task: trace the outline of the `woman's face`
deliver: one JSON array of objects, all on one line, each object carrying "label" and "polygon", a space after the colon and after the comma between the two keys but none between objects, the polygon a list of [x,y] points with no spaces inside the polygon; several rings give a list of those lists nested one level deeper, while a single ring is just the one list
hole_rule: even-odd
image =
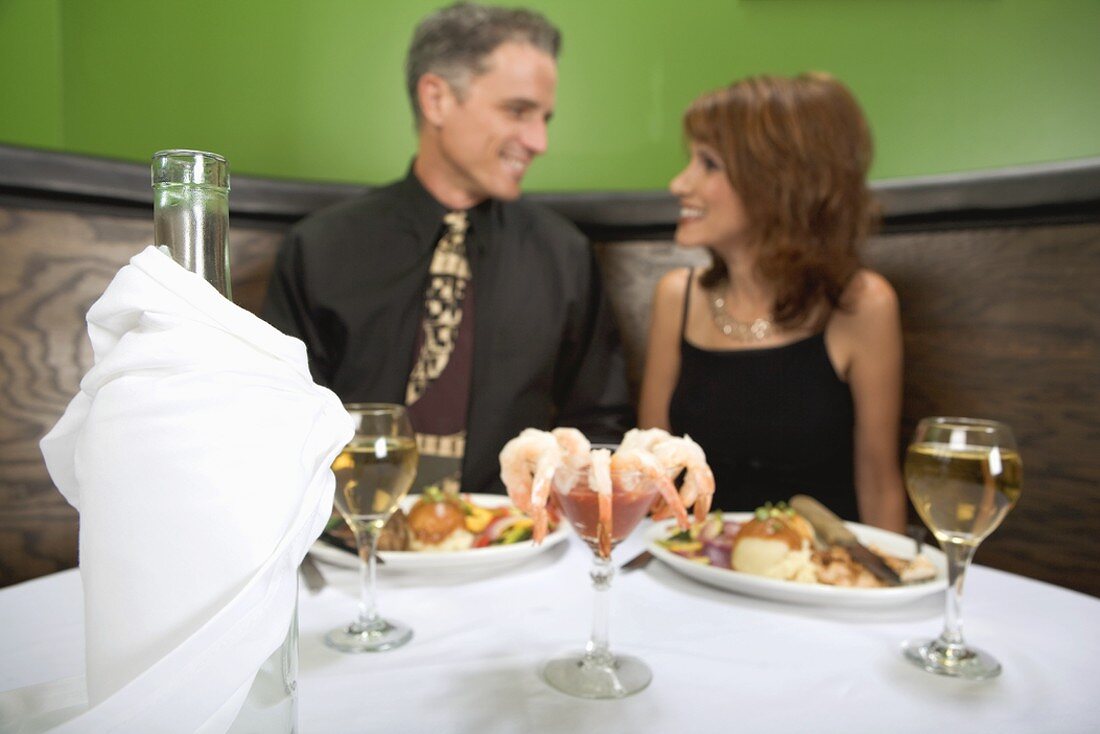
[{"label": "woman's face", "polygon": [[670,192],[680,199],[680,209],[675,239],[678,244],[687,247],[709,246],[721,251],[737,244],[741,241],[749,223],[741,199],[730,184],[725,167],[716,151],[709,146],[693,141],[690,146],[690,159],[686,167],[670,183]]}]

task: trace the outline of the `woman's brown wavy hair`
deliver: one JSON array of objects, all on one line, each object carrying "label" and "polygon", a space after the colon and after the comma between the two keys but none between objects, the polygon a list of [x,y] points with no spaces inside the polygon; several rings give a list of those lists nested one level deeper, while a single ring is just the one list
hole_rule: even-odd
[{"label": "woman's brown wavy hair", "polygon": [[[729,181],[743,203],[748,218],[747,241],[756,251],[758,273],[777,289],[773,320],[781,326],[821,326],[833,308],[844,308],[840,297],[848,281],[861,266],[859,250],[877,223],[878,210],[865,182],[873,151],[870,129],[851,91],[825,73],[807,73],[795,77],[755,76],[700,96],[684,113],[684,130],[688,139],[710,146],[722,157]],[[711,267],[700,277],[703,287],[715,287],[728,276],[723,259],[713,256]]]}]

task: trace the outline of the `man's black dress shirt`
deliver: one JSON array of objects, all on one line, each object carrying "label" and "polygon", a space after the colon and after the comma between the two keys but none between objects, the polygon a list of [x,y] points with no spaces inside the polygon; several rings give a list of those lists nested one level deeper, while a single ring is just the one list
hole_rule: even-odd
[{"label": "man's black dress shirt", "polygon": [[[593,440],[616,441],[634,423],[619,338],[594,255],[585,238],[568,221],[553,212],[521,199],[515,202],[487,201],[469,211],[470,226],[466,245],[476,291],[473,372],[468,412],[466,448],[462,474],[464,492],[500,491],[498,455],[504,443],[527,427],[577,426]],[[277,257],[262,316],[277,328],[305,341],[314,378],[348,402],[403,402],[421,316],[428,269],[447,209],[435,200],[411,171],[405,179],[308,217],[292,228]]]}]

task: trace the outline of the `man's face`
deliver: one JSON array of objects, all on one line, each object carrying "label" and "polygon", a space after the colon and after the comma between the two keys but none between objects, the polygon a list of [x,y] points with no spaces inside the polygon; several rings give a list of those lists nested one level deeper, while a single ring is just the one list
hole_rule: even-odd
[{"label": "man's face", "polygon": [[438,118],[438,152],[443,174],[451,185],[476,202],[491,198],[510,200],[520,196],[522,179],[534,158],[546,151],[548,140],[548,123],[554,109],[557,79],[556,64],[551,56],[529,44],[508,42],[501,45],[486,58],[487,71],[469,80],[463,93],[457,96],[450,87]]}]

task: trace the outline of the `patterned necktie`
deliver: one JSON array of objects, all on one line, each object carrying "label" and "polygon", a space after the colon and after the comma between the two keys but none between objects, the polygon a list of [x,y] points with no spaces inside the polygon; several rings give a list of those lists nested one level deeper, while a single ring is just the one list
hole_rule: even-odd
[{"label": "patterned necktie", "polygon": [[422,345],[407,382],[406,405],[411,406],[424,394],[430,384],[442,374],[454,349],[462,318],[463,301],[470,274],[465,245],[465,236],[468,225],[466,211],[455,211],[443,216],[446,229],[436,247],[429,269],[429,284],[425,294]]}]

